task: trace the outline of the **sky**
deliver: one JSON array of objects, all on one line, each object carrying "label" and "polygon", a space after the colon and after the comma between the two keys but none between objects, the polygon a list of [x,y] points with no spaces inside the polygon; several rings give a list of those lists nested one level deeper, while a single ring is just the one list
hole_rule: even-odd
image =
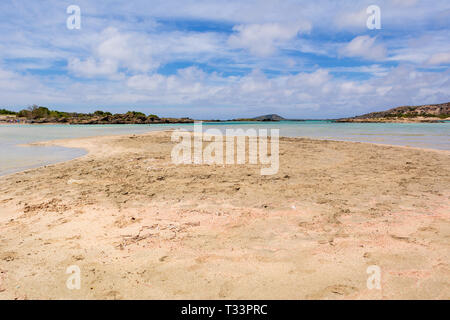
[{"label": "sky", "polygon": [[[196,119],[229,119],[275,113],[288,118],[332,118],[356,115],[402,105],[415,105],[450,102],[450,1],[446,0],[357,0],[316,0],[312,1],[232,0],[177,0],[92,1],[80,0],[1,0],[0,5],[0,108],[19,110],[35,104],[63,111],[92,112],[98,109],[113,112],[139,111],[167,117],[190,117]],[[373,11],[366,12],[371,4],[380,8],[380,29],[367,27],[367,21],[374,24]],[[71,4],[80,7],[80,29],[74,27],[73,11],[66,12]]]}]

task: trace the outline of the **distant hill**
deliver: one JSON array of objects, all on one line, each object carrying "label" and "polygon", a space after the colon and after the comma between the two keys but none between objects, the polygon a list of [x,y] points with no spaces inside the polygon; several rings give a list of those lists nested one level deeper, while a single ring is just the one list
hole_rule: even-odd
[{"label": "distant hill", "polygon": [[265,115],[253,118],[254,120],[259,121],[279,121],[284,120],[286,119],[276,114],[268,114],[270,115]]},{"label": "distant hill", "polygon": [[450,102],[430,105],[412,106],[402,106],[389,109],[390,110],[369,113],[362,115],[349,118],[338,119],[337,122],[434,122],[450,118]]},{"label": "distant hill", "polygon": [[269,115],[265,115],[252,118],[245,118],[233,119],[233,121],[279,121],[286,120],[286,119],[276,114],[267,114]]}]

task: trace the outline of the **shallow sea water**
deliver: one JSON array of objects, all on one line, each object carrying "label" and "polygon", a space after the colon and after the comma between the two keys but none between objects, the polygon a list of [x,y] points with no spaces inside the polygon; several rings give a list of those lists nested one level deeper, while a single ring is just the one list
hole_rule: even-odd
[{"label": "shallow sea water", "polygon": [[[305,137],[346,141],[366,142],[446,150],[450,150],[450,120],[443,123],[334,123],[330,121],[312,121],[251,122],[203,123],[203,129],[216,128],[223,132],[227,129],[241,128],[245,130],[250,128],[261,129],[280,129],[280,136],[295,137]],[[84,155],[86,151],[79,149],[57,147],[25,146],[25,144],[41,141],[96,136],[128,134],[136,134],[153,131],[181,128],[188,130],[193,130],[193,124],[152,124],[150,125],[0,125],[0,175],[3,175],[27,169],[69,160]]]}]

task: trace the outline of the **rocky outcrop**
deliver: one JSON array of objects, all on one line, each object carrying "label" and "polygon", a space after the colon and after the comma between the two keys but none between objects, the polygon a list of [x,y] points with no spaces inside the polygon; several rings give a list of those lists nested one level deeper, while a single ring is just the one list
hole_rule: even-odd
[{"label": "rocky outcrop", "polygon": [[52,123],[80,124],[146,124],[169,123],[191,123],[195,121],[188,118],[153,118],[149,117],[143,118],[131,118],[114,115],[115,116],[99,117],[92,117],[70,118],[47,118],[26,120],[25,123],[37,124]]},{"label": "rocky outcrop", "polygon": [[443,120],[450,119],[450,102],[447,103],[431,105],[411,106],[402,106],[379,112],[374,112],[350,118],[343,118],[334,121],[339,122],[440,122]]},{"label": "rocky outcrop", "polygon": [[131,117],[126,115],[120,114],[115,114],[102,117],[72,118],[67,119],[66,123],[73,124],[146,124],[169,123],[192,123],[194,120],[187,118],[162,118],[149,116],[147,117]]},{"label": "rocky outcrop", "polygon": [[189,118],[161,118],[155,115],[146,116],[145,114],[138,112],[130,112],[123,114],[111,114],[97,111],[96,113],[92,114],[68,113],[63,113],[51,112],[59,116],[53,116],[35,117],[31,116],[25,117],[21,117],[17,115],[0,116],[0,123],[15,123],[38,124],[50,124],[48,123],[61,124],[147,124],[170,123],[191,123],[195,121]]}]

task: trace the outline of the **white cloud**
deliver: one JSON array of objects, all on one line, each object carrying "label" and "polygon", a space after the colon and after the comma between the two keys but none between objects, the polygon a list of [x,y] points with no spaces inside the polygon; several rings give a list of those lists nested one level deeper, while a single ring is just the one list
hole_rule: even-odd
[{"label": "white cloud", "polygon": [[125,111],[130,105],[139,110],[164,115],[188,116],[205,119],[219,114],[233,116],[258,114],[264,112],[273,112],[292,117],[326,117],[354,115],[398,105],[432,103],[450,100],[450,71],[438,72],[429,72],[419,71],[411,67],[402,66],[387,71],[385,75],[365,80],[350,80],[333,76],[328,69],[318,69],[312,72],[302,72],[294,74],[269,77],[259,70],[254,70],[243,76],[225,76],[215,73],[207,73],[196,67],[183,68],[173,75],[151,74],[124,75],[120,80],[97,80],[73,83],[69,78],[59,78],[45,82],[37,76],[26,76],[0,68],[0,94],[4,105],[30,105],[34,103],[47,105],[70,110],[75,106],[80,110],[80,106],[104,106],[113,111]]},{"label": "white cloud", "polygon": [[296,37],[298,33],[305,33],[311,31],[311,25],[308,21],[296,24],[284,25],[277,23],[256,24],[240,25],[233,27],[234,34],[229,37],[228,43],[231,47],[248,49],[251,53],[260,56],[267,56],[275,53],[276,49],[284,44],[288,41]]},{"label": "white cloud", "polygon": [[393,4],[403,6],[412,6],[416,4],[417,2],[417,0],[392,0]]},{"label": "white cloud", "polygon": [[212,58],[223,57],[227,55],[227,49],[224,45],[225,36],[211,32],[184,32],[176,31],[152,33],[144,33],[120,31],[116,28],[110,27],[91,37],[90,47],[83,58],[73,56],[68,58],[68,70],[77,76],[90,78],[97,77],[111,77],[116,78],[126,74],[136,74],[152,72],[163,64],[179,60],[195,59],[199,62],[208,60]]},{"label": "white cloud", "polygon": [[439,58],[439,53],[443,53],[450,52],[450,43],[448,40],[448,30],[434,30],[432,31],[426,31],[419,35],[413,34],[406,37],[398,38],[392,38],[385,41],[387,47],[389,47],[389,57],[385,58],[388,61],[417,64],[423,67],[430,67],[431,57],[436,55],[436,58]]},{"label": "white cloud", "polygon": [[[28,75],[8,70],[1,66],[0,67],[0,88],[1,104],[4,106],[17,106],[24,107],[39,102],[50,106],[57,102],[64,102],[66,103],[72,101],[73,97],[68,98],[65,93],[55,89],[55,83],[48,82],[46,83],[36,76]],[[65,81],[61,79],[55,79],[54,81],[60,84]]]},{"label": "white cloud", "polygon": [[151,91],[161,89],[165,86],[166,86],[166,77],[163,76],[158,74],[155,74],[150,76],[144,75],[137,75],[130,77],[127,81],[127,86],[133,89],[140,90]]},{"label": "white cloud", "polygon": [[[245,105],[245,110],[252,110],[256,113],[265,110],[295,116],[307,114],[319,117],[325,115],[347,115],[358,114],[370,111],[375,107],[380,108],[406,104],[420,104],[450,100],[450,72],[422,72],[409,67],[400,67],[389,70],[379,77],[366,80],[347,80],[332,76],[328,70],[321,69],[308,73],[304,72],[291,75],[285,75],[269,78],[259,70],[254,70],[242,77],[230,76],[226,77],[205,73],[198,68],[181,69],[176,75],[165,76],[156,74],[151,76],[133,76],[127,81],[128,97],[135,97],[137,103],[149,102],[172,106],[195,105],[197,111],[206,106],[214,110],[214,106],[221,106],[222,113]],[[196,110],[182,109],[189,115],[195,114]]]},{"label": "white cloud", "polygon": [[121,68],[131,73],[147,72],[156,68],[159,64],[153,61],[152,56],[152,47],[148,38],[141,34],[135,33],[126,33],[120,32],[115,28],[109,27],[102,32],[99,36],[98,43],[93,49],[92,56],[82,60],[78,58],[70,58],[68,66],[69,70],[77,75],[89,77],[102,76],[115,76]]},{"label": "white cloud", "polygon": [[116,74],[118,69],[118,62],[114,60],[108,59],[102,59],[98,61],[91,57],[82,61],[77,58],[71,58],[68,63],[68,67],[70,71],[79,76],[89,77],[104,76],[112,76]]},{"label": "white cloud", "polygon": [[388,67],[385,67],[379,64],[374,64],[372,65],[355,66],[351,67],[336,67],[330,68],[330,71],[336,72],[357,73],[364,73],[372,75],[377,77],[384,76],[388,73],[389,69]]},{"label": "white cloud", "polygon": [[339,52],[342,56],[351,57],[355,57],[362,58],[368,60],[381,60],[385,58],[387,51],[383,44],[376,44],[376,38],[368,36],[357,36],[350,42],[340,49]]},{"label": "white cloud", "polygon": [[440,53],[437,53],[432,55],[428,61],[427,63],[433,65],[450,64],[450,52],[444,52]]},{"label": "white cloud", "polygon": [[336,15],[334,20],[334,24],[340,29],[347,29],[362,30],[366,28],[366,23],[368,16],[366,12],[366,7],[363,7],[361,10],[353,12],[354,11],[344,12]]}]

